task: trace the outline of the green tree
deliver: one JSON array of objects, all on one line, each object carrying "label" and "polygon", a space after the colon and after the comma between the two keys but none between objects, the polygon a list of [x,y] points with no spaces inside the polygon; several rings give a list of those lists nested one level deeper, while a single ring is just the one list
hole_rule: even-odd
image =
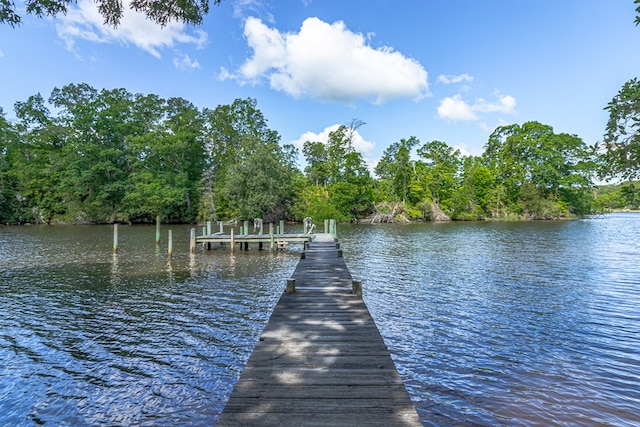
[{"label": "green tree", "polygon": [[3,109],[0,106],[0,222],[1,224],[18,222],[17,213],[19,209],[19,200],[17,182],[15,175],[14,154],[18,146],[18,136],[14,127],[5,117]]},{"label": "green tree", "polygon": [[626,179],[635,179],[640,178],[640,80],[635,78],[626,82],[605,109],[609,112],[609,117],[604,138],[603,168],[600,172],[601,177],[606,177],[610,178],[618,175]]},{"label": "green tree", "polygon": [[412,182],[415,178],[416,174],[415,167],[415,162],[411,160],[411,151],[421,142],[416,137],[412,136],[408,139],[403,139],[390,145],[384,152],[375,169],[375,173],[381,180],[389,182],[392,189],[393,194],[399,201],[406,202],[411,194],[410,190]]},{"label": "green tree", "polygon": [[307,217],[311,217],[316,223],[327,219],[334,219],[340,221],[346,221],[350,219],[337,209],[334,205],[330,197],[328,189],[324,186],[308,185],[308,180],[304,177],[304,182],[299,184],[295,193],[294,204],[292,210],[293,215],[296,220],[301,221]]},{"label": "green tree", "polygon": [[15,127],[20,142],[14,145],[14,154],[10,174],[17,182],[17,191],[16,196],[19,201],[19,213],[16,218],[18,222],[27,222],[50,223],[55,215],[65,212],[65,201],[58,190],[65,167],[62,151],[62,142],[59,128],[54,126],[51,114],[40,94],[30,96],[26,102],[16,102],[14,107],[18,121]]},{"label": "green tree", "polygon": [[461,183],[454,196],[453,217],[456,219],[473,219],[484,218],[492,216],[491,208],[494,203],[494,195],[496,195],[496,181],[493,172],[483,163],[482,158],[474,156],[465,156],[462,161],[462,174]]},{"label": "green tree", "polygon": [[[209,12],[209,0],[183,0],[178,2],[170,1],[140,0],[131,0],[129,4],[130,9],[144,13],[150,20],[163,26],[174,20],[194,25],[201,25],[204,16]],[[26,14],[34,15],[40,18],[46,16],[54,17],[60,14],[67,14],[70,5],[76,4],[76,0],[25,0]],[[117,27],[123,15],[124,7],[122,0],[96,0],[99,12],[104,18],[105,24]],[[0,0],[0,24],[8,24],[13,27],[21,23],[22,17],[17,13],[15,3],[11,0]],[[210,0],[215,5],[220,4],[222,0]]]},{"label": "green tree", "polygon": [[308,165],[305,168],[305,172],[310,181],[318,185],[326,186],[329,180],[328,163],[328,155],[327,148],[323,142],[316,142],[306,141],[303,146],[303,154]]},{"label": "green tree", "polygon": [[295,148],[289,145],[279,146],[280,135],[269,127],[254,98],[247,99],[236,99],[231,105],[221,105],[212,110],[204,110],[205,128],[203,135],[208,161],[203,174],[200,217],[204,219],[214,219],[239,216],[250,219],[261,214],[268,220],[282,219],[290,200],[291,178],[295,163]]},{"label": "green tree", "polygon": [[563,216],[570,211],[577,214],[581,214],[588,210],[584,196],[592,186],[590,177],[592,165],[589,149],[578,136],[566,134],[555,134],[552,127],[535,122],[527,122],[521,126],[516,124],[497,128],[490,137],[483,156],[489,168],[496,171],[496,177],[506,190],[507,206],[512,212],[533,217]]},{"label": "green tree", "polygon": [[246,219],[259,217],[269,222],[273,222],[286,216],[289,207],[292,202],[292,180],[294,172],[294,157],[295,153],[292,146],[280,147],[279,138],[269,141],[263,141],[249,135],[242,142],[242,150],[238,153],[234,167],[227,171],[224,190],[232,216],[236,216]]},{"label": "green tree", "polygon": [[141,123],[135,112],[135,96],[124,89],[101,90],[100,92],[85,84],[79,84],[54,89],[49,100],[55,107],[62,109],[55,123],[65,129],[64,142],[67,164],[63,184],[64,191],[71,195],[72,209],[77,217],[100,222],[110,222],[130,219],[123,204],[124,197],[128,190],[131,167],[129,152],[130,139],[146,133],[149,128],[148,124]]},{"label": "green tree", "polygon": [[[327,143],[307,141],[304,145],[303,152],[308,165],[305,170],[310,185],[326,187],[331,208],[323,212],[335,211],[334,219],[341,220],[347,220],[363,217],[371,208],[373,200],[373,182],[366,164],[362,156],[354,147],[354,140],[356,129],[365,123],[354,119],[349,126],[343,125],[334,131],[330,132]],[[297,198],[294,212],[310,212],[314,210],[309,208],[310,200]],[[324,195],[324,192],[317,192],[306,191],[302,193],[318,201],[318,195]]]},{"label": "green tree", "polygon": [[129,149],[132,163],[129,179],[130,185],[124,199],[125,209],[131,219],[138,221],[152,221],[157,214],[166,221],[191,222],[197,215],[197,208],[199,204],[199,188],[202,171],[206,161],[202,137],[203,120],[200,113],[192,103],[180,98],[171,98],[165,102],[155,97],[137,97],[137,109],[148,113],[155,110],[151,117],[158,117],[162,115],[163,119],[151,131],[130,139]]},{"label": "green tree", "polygon": [[640,187],[634,182],[629,182],[621,184],[620,187],[619,193],[624,203],[624,207],[631,209],[637,210],[640,206]]},{"label": "green tree", "polygon": [[461,158],[460,151],[449,146],[445,143],[440,141],[435,140],[425,144],[418,149],[418,155],[424,159],[426,167],[422,177],[425,187],[429,192],[429,200],[439,205],[443,210],[448,211],[452,208],[454,195],[458,184],[458,175],[461,162]]}]

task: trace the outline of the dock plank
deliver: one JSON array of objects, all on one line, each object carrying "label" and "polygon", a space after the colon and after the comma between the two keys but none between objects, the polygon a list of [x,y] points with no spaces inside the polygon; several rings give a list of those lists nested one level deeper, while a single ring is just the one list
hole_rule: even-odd
[{"label": "dock plank", "polygon": [[295,292],[282,295],[218,421],[217,426],[372,426],[421,426],[421,422],[380,334],[363,300],[351,292],[352,277],[334,241],[311,242],[292,277],[296,281]]}]

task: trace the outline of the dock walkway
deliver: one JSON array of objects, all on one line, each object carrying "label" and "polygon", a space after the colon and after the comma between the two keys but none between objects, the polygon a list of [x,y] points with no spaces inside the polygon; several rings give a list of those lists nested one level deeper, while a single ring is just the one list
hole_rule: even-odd
[{"label": "dock walkway", "polygon": [[333,238],[318,235],[305,251],[294,272],[295,292],[282,295],[217,424],[221,427],[257,425],[262,426],[422,426],[421,422],[378,330],[362,298],[352,293],[352,277]]}]

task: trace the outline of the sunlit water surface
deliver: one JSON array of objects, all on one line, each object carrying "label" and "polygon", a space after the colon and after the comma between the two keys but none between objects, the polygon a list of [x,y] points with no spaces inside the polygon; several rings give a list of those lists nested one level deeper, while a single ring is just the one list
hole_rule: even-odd
[{"label": "sunlit water surface", "polygon": [[[378,325],[425,425],[634,426],[640,422],[640,214],[614,214],[602,218],[565,222],[471,223],[339,226],[338,233],[350,271],[363,281],[364,298]],[[112,227],[102,226],[0,227],[0,425],[213,425],[299,258],[299,248],[280,254],[254,250],[230,254],[229,247],[188,255],[189,227],[173,226],[174,257],[167,259],[165,230],[160,246],[154,245],[154,227],[120,226],[119,252],[112,252]]]}]

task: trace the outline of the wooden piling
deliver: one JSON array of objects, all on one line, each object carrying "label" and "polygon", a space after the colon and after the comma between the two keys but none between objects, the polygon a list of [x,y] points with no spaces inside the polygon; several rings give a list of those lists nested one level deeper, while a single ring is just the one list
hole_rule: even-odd
[{"label": "wooden piling", "polygon": [[234,248],[235,244],[234,239],[234,228],[231,228],[230,237],[230,244],[231,252],[234,252]]},{"label": "wooden piling", "polygon": [[173,241],[172,230],[168,230],[168,256],[171,257],[172,257],[173,251]]},{"label": "wooden piling", "polygon": [[192,254],[196,252],[196,230],[195,228],[191,228],[190,233],[190,253]]},{"label": "wooden piling", "polygon": [[118,224],[114,224],[113,233],[113,251],[116,252],[118,251],[118,244],[119,246],[118,239]]},{"label": "wooden piling", "polygon": [[354,295],[362,297],[362,282],[358,280],[353,280],[352,283],[352,292]]},{"label": "wooden piling", "polygon": [[157,215],[156,218],[156,227],[155,240],[157,246],[160,242],[160,230],[161,224],[160,215]]},{"label": "wooden piling", "polygon": [[287,286],[285,292],[290,293],[294,293],[295,291],[295,279],[288,279],[287,282]]},{"label": "wooden piling", "polygon": [[274,227],[273,223],[269,223],[270,242],[270,250],[273,251],[274,249],[275,244],[274,231]]}]

